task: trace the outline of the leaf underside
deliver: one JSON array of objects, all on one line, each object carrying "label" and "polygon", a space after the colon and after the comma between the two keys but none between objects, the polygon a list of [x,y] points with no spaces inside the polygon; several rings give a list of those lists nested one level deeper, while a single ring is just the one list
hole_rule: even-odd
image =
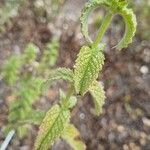
[{"label": "leaf underside", "polygon": [[58,69],[51,71],[50,76],[49,74],[49,79],[45,82],[44,82],[42,87],[42,91],[44,91],[51,85],[54,80],[58,80],[62,79],[70,82],[73,82],[73,71],[71,69],[63,68],[58,68]]},{"label": "leaf underside", "polygon": [[102,85],[96,81],[95,81],[93,85],[90,87],[89,91],[93,98],[93,100],[95,107],[95,111],[96,115],[100,115],[100,114],[102,111],[102,106],[103,106],[105,102],[104,103],[105,97],[105,92]]},{"label": "leaf underside", "polygon": [[35,150],[45,150],[49,148],[49,146],[53,144],[55,140],[59,138],[61,135],[64,129],[68,123],[70,118],[70,112],[68,110],[64,109],[62,109],[59,105],[55,105],[48,111],[40,127],[39,131],[35,144]]},{"label": "leaf underside", "polygon": [[73,126],[75,125],[69,124],[68,125],[64,131],[62,137],[62,138],[68,142],[71,147],[75,150],[85,150],[86,148],[85,144],[80,140],[80,136],[79,131]]},{"label": "leaf underside", "polygon": [[104,47],[102,44],[99,48],[90,48],[87,46],[83,46],[80,51],[80,52],[76,61],[74,73],[74,83],[77,94],[78,93],[82,95],[83,95],[87,92],[89,87],[92,83],[94,81],[95,81],[98,76],[99,71],[101,70],[104,63],[104,56],[102,51]]},{"label": "leaf underside", "polygon": [[117,49],[121,50],[123,48],[127,47],[132,41],[132,39],[135,34],[137,24],[136,21],[136,17],[133,12],[132,10],[127,8],[127,3],[126,1],[114,0],[94,0],[87,2],[84,7],[82,11],[81,18],[80,17],[81,25],[81,29],[82,33],[87,41],[92,42],[88,34],[88,28],[87,24],[89,15],[93,9],[94,9],[100,6],[104,6],[109,11],[115,14],[119,14],[123,17],[125,24],[125,31],[124,35],[122,39],[116,47]]}]

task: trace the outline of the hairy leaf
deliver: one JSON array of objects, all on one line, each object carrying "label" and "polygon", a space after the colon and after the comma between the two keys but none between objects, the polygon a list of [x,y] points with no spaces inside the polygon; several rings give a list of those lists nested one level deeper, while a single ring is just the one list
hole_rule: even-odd
[{"label": "hairy leaf", "polygon": [[2,76],[3,76],[5,81],[10,85],[12,85],[16,82],[18,77],[17,76],[19,73],[19,69],[21,68],[22,64],[20,56],[16,55],[18,56],[12,56],[6,61],[6,65],[5,63],[2,71]]},{"label": "hairy leaf", "polygon": [[129,45],[128,44],[132,42],[132,39],[135,34],[137,23],[136,24],[136,19],[135,15],[134,15],[132,10],[131,9],[123,8],[125,9],[121,10],[122,11],[118,13],[123,17],[123,18],[125,22],[125,31],[124,35],[122,39],[116,47],[117,49],[122,50],[120,49],[125,48]]},{"label": "hairy leaf", "polygon": [[69,69],[65,68],[58,68],[58,69],[51,71],[50,76],[49,74],[49,79],[44,83],[42,87],[43,91],[45,91],[45,89],[51,85],[54,80],[58,80],[61,79],[66,80],[72,82],[73,82],[73,71]]},{"label": "hairy leaf", "polygon": [[74,150],[85,150],[86,148],[85,144],[80,140],[80,136],[79,131],[73,126],[75,125],[68,124],[68,125],[65,129],[63,133],[62,138],[66,140]]},{"label": "hairy leaf", "polygon": [[24,64],[31,62],[29,61],[34,61],[36,57],[36,55],[39,50],[39,48],[35,45],[33,43],[29,43],[26,47],[24,51],[23,58]]},{"label": "hairy leaf", "polygon": [[46,47],[43,52],[43,56],[42,57],[39,66],[40,64],[40,69],[42,69],[42,71],[50,67],[48,66],[52,66],[51,67],[55,65],[57,58],[58,54],[59,42],[56,40],[52,40],[52,42],[48,43],[46,46]]},{"label": "hairy leaf", "polygon": [[83,46],[80,51],[80,52],[76,61],[74,73],[74,81],[76,92],[82,94],[80,95],[84,95],[87,91],[88,89],[92,84],[98,76],[99,71],[102,69],[102,65],[104,64],[104,56],[102,51],[104,47],[103,45],[99,45],[101,46],[96,48],[91,48],[87,46]]},{"label": "hairy leaf", "polygon": [[64,129],[68,123],[70,118],[70,112],[67,110],[62,108],[58,105],[55,105],[48,111],[40,127],[39,131],[35,144],[35,149],[38,150],[45,150],[49,148],[49,146],[53,144],[56,139],[60,137]]},{"label": "hairy leaf", "polygon": [[101,111],[102,111],[102,107],[104,103],[105,97],[105,92],[102,85],[96,81],[95,81],[93,85],[91,86],[89,90],[91,95],[92,95],[94,104],[95,105],[95,109],[96,115],[100,115]]},{"label": "hairy leaf", "polygon": [[116,14],[120,14],[123,18],[125,22],[126,27],[124,35],[122,39],[116,47],[120,50],[121,49],[127,47],[128,44],[132,42],[132,39],[135,33],[137,24],[135,15],[134,15],[132,10],[127,8],[127,2],[124,0],[92,0],[88,2],[87,2],[84,7],[82,11],[82,14],[80,19],[81,21],[81,30],[86,40],[92,42],[92,41],[88,35],[88,28],[87,24],[89,15],[92,10],[100,6],[104,6],[108,11],[113,13]]},{"label": "hairy leaf", "polygon": [[45,112],[33,110],[31,110],[30,115],[29,115],[24,119],[18,121],[18,123],[19,125],[30,124],[38,125],[41,124],[42,121],[45,116]]}]

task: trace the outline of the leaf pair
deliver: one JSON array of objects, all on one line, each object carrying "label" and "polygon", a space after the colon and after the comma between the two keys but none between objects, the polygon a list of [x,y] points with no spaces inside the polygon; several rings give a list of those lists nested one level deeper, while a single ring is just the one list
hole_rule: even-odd
[{"label": "leaf pair", "polygon": [[118,44],[116,47],[117,49],[121,50],[123,48],[127,47],[127,45],[131,43],[136,30],[137,23],[136,22],[136,18],[132,10],[127,8],[127,2],[124,0],[92,0],[88,2],[87,2],[84,7],[82,11],[82,14],[80,19],[81,23],[81,29],[83,36],[84,34],[85,39],[91,43],[92,43],[92,41],[89,36],[88,33],[88,25],[87,27],[88,22],[88,18],[92,10],[100,6],[104,6],[110,13],[114,14],[118,14],[122,16],[124,20],[125,24],[125,31],[124,35],[122,39]]}]

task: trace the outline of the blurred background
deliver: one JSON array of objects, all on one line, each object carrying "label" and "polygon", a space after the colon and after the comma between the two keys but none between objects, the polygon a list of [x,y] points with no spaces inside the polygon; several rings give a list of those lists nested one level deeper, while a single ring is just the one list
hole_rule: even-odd
[{"label": "blurred background", "polygon": [[[74,63],[81,46],[85,43],[80,30],[80,25],[79,18],[84,4],[87,0],[1,0],[0,3],[0,146],[9,131],[15,129],[15,134],[7,149],[10,150],[32,150],[35,137],[36,137],[41,116],[54,104],[59,100],[58,92],[61,87],[65,91],[68,87],[66,83],[62,81],[53,84],[52,88],[48,88],[44,94],[38,89],[42,81],[47,78],[51,70],[57,67],[66,67],[73,68]],[[90,95],[87,94],[83,99],[79,99],[77,105],[72,111],[72,117],[71,122],[77,127],[81,134],[81,138],[87,144],[87,150],[150,150],[150,26],[150,0],[129,0],[129,7],[132,7],[137,17],[138,26],[137,31],[132,43],[125,49],[121,53],[111,48],[116,45],[121,38],[124,32],[124,24],[121,17],[117,15],[114,17],[102,41],[107,43],[104,53],[106,58],[104,67],[102,71],[99,75],[99,79],[103,82],[105,88],[107,99],[100,117],[94,116],[92,112],[93,104]],[[89,20],[89,33],[92,38],[100,26],[102,20],[106,12],[102,7],[93,11]],[[60,139],[52,148],[54,150],[72,150],[66,142]],[[33,119],[38,125],[31,125],[25,123],[28,122],[32,123]]]}]

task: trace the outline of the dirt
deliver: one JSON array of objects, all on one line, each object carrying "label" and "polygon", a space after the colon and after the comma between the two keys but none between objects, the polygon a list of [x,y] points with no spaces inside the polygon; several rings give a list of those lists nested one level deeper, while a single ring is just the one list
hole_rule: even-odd
[{"label": "dirt", "polygon": [[[122,35],[123,31],[120,26],[117,26],[115,21],[120,18],[116,17],[111,24],[103,40],[107,43],[105,50],[105,64],[102,71],[99,76],[99,80],[104,84],[106,93],[106,102],[103,108],[102,114],[98,117],[94,116],[92,112],[93,105],[91,97],[88,93],[83,99],[79,98],[77,106],[72,111],[72,117],[71,122],[79,129],[82,138],[87,146],[87,150],[150,150],[150,73],[149,75],[150,67],[150,41],[141,39],[139,36],[135,36],[132,44],[127,48],[120,52],[112,48],[117,42]],[[81,36],[79,22],[78,18],[80,14],[80,11],[85,1],[78,0],[76,1],[71,0],[66,2],[60,11],[59,16],[50,22],[42,22],[33,12],[31,5],[29,5],[21,9],[16,17],[11,19],[10,23],[6,25],[6,32],[0,35],[0,62],[1,66],[3,63],[9,56],[22,51],[25,46],[28,42],[33,42],[42,50],[45,43],[52,39],[52,37],[56,36],[60,38],[59,58],[55,67],[62,66],[73,68],[74,62],[81,46],[83,45],[84,41],[83,37]],[[8,150],[31,150],[33,146],[34,141],[38,128],[37,126],[33,126],[26,137],[21,140],[15,136],[9,145]],[[5,126],[7,115],[7,98],[11,95],[7,91],[4,81],[0,80],[0,128]],[[54,102],[57,95],[55,87],[49,93],[52,98],[50,99],[42,97],[39,103],[43,105],[43,109],[48,109]],[[70,150],[71,148],[64,141],[60,140],[54,145],[53,150]],[[0,142],[2,142],[5,137],[0,129]],[[66,84],[62,82],[55,86],[58,88],[59,86],[66,88]],[[48,106],[45,108],[45,104]]]}]

